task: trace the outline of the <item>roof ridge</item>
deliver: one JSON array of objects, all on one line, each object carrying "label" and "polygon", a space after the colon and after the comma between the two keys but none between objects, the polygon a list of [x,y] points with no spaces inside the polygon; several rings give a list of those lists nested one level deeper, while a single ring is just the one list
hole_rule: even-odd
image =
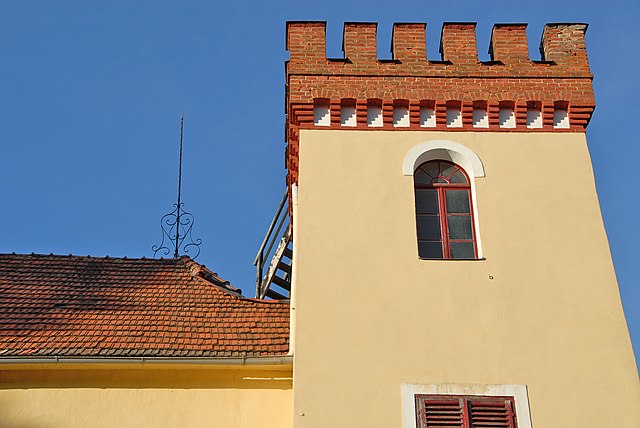
[{"label": "roof ridge", "polygon": [[[103,256],[81,255],[77,255],[70,253],[66,255],[62,254],[57,254],[51,253],[47,254],[43,253],[18,253],[14,252],[10,253],[4,253],[0,252],[0,257],[6,256],[29,257],[40,257],[63,258],[88,259],[105,260],[117,260],[140,261],[150,261],[155,262],[159,261],[174,262],[180,259],[162,257],[158,258],[152,258],[143,256],[141,257],[127,257],[129,256],[116,257],[107,255]],[[189,258],[188,256],[180,256],[183,257]]]},{"label": "roof ridge", "polygon": [[182,256],[178,259],[191,274],[194,280],[201,280],[226,292],[234,296],[243,298],[241,289],[232,286],[229,281],[222,278],[216,273],[207,268],[206,265],[196,262],[188,256]]}]

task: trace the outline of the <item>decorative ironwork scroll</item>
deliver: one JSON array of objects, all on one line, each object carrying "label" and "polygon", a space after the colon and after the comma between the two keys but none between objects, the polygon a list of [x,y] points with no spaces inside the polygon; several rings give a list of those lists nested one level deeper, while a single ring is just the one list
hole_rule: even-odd
[{"label": "decorative ironwork scroll", "polygon": [[[192,229],[194,222],[194,218],[192,214],[184,210],[184,205],[181,201],[182,161],[183,130],[184,120],[184,112],[181,116],[180,130],[179,159],[178,189],[177,202],[174,206],[174,210],[161,218],[161,227],[163,234],[161,244],[152,246],[155,258],[160,253],[165,256],[170,254],[171,250],[174,250],[173,257],[178,258],[181,252],[190,256],[193,260],[199,255],[202,239],[193,240],[191,234]],[[187,253],[194,251],[193,255]]]},{"label": "decorative ironwork scroll", "polygon": [[[175,209],[170,213],[164,215],[161,219],[161,228],[163,233],[162,242],[158,245],[154,245],[152,248],[155,258],[159,253],[165,256],[170,254],[172,249],[175,251],[173,255],[176,259],[181,253],[189,255],[193,260],[199,255],[202,239],[193,239],[191,233],[194,222],[194,218],[192,214],[183,209],[184,203],[174,204]],[[193,250],[193,254],[189,253]]]}]

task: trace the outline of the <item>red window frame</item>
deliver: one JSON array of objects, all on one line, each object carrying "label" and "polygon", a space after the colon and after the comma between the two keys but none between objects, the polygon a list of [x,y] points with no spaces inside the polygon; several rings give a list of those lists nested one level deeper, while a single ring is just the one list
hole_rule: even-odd
[{"label": "red window frame", "polygon": [[516,410],[514,397],[508,396],[479,396],[419,394],[415,396],[417,428],[430,428],[434,427],[463,428],[483,427],[502,428],[517,428]]},{"label": "red window frame", "polygon": [[[416,226],[418,245],[422,242],[441,242],[442,252],[442,257],[425,257],[421,255],[419,256],[424,259],[453,259],[451,252],[451,243],[472,243],[473,247],[473,257],[457,258],[454,259],[469,260],[477,259],[478,255],[473,205],[473,201],[469,176],[463,168],[452,162],[444,160],[431,160],[420,165],[414,172],[414,191],[417,199],[417,189],[431,189],[436,190],[437,194],[438,208],[438,214],[440,225],[440,240],[421,238],[418,229],[418,206],[416,202]],[[466,190],[468,195],[469,209],[469,213],[449,213],[447,209],[446,194],[447,190]],[[449,216],[453,217],[458,216],[469,216],[471,225],[471,239],[456,239],[450,238],[449,229]],[[416,174],[429,164],[435,164],[436,162],[438,166],[438,176],[434,177],[431,183],[419,183],[416,179]],[[451,182],[451,178],[459,173],[460,172],[464,175],[465,183],[457,183]],[[442,176],[443,171],[451,167],[457,168],[451,173]]]}]

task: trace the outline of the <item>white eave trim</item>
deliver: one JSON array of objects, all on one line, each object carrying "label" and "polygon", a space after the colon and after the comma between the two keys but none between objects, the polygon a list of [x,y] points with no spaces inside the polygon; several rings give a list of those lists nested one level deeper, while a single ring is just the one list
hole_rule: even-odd
[{"label": "white eave trim", "polygon": [[84,364],[101,365],[194,365],[244,366],[277,365],[291,365],[293,362],[293,356],[254,357],[240,357],[236,358],[214,357],[197,357],[193,358],[175,357],[90,357],[86,358],[78,357],[65,357],[53,356],[51,357],[24,357],[4,358],[0,357],[0,365],[58,364],[69,365],[80,365]]}]

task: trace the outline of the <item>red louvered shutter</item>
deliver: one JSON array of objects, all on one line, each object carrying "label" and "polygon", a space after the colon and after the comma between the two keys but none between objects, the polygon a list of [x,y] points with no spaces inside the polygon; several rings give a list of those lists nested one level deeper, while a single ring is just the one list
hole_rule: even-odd
[{"label": "red louvered shutter", "polygon": [[472,428],[517,428],[514,402],[512,397],[479,397],[469,399],[469,416]]},{"label": "red louvered shutter", "polygon": [[416,415],[418,428],[517,428],[514,398],[510,397],[466,396],[424,395],[416,395]]},{"label": "red louvered shutter", "polygon": [[460,397],[450,396],[426,395],[416,395],[416,408],[418,423],[418,428],[466,428],[469,426],[465,422],[464,402]]}]

